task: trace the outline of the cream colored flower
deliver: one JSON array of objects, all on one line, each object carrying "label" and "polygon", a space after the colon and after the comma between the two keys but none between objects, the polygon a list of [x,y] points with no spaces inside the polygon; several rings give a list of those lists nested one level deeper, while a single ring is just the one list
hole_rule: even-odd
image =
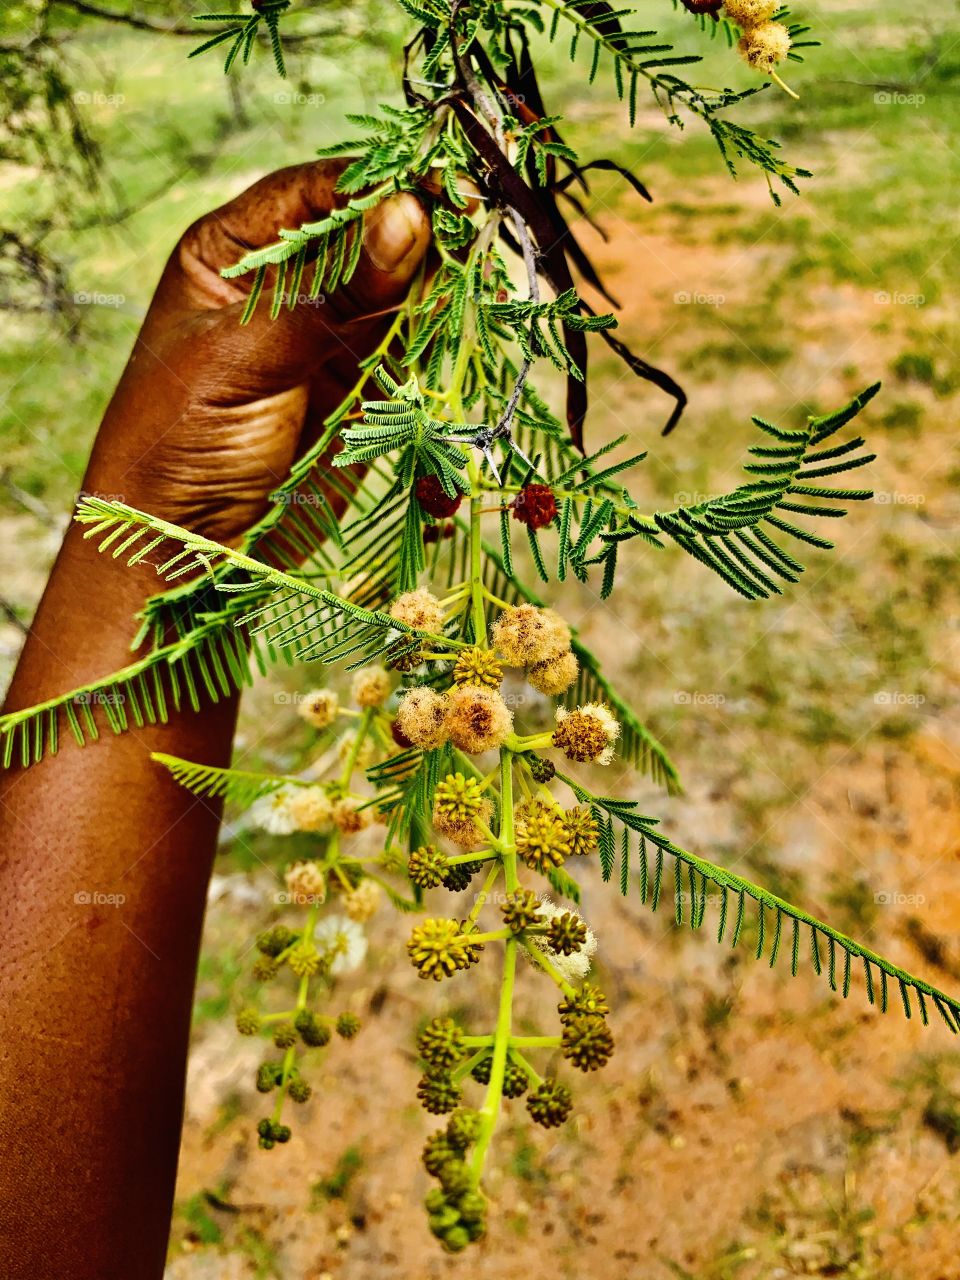
[{"label": "cream colored flower", "polygon": [[383,667],[375,665],[358,670],[354,675],[351,686],[351,698],[359,706],[365,708],[374,708],[380,706],[389,696],[391,689],[391,679]]},{"label": "cream colored flower", "polygon": [[738,49],[742,57],[755,69],[768,73],[772,72],[773,68],[787,57],[791,46],[791,39],[787,26],[778,22],[768,22],[747,30],[738,43]]},{"label": "cream colored flower", "polygon": [[311,725],[320,730],[328,728],[335,721],[339,707],[339,700],[335,691],[327,689],[319,689],[308,692],[298,704],[298,714]]},{"label": "cream colored flower", "polygon": [[396,721],[400,732],[411,744],[424,750],[432,750],[441,746],[448,740],[449,732],[447,721],[448,699],[427,686],[419,686],[408,690],[402,697],[398,706]]},{"label": "cream colored flower", "polygon": [[344,910],[351,920],[362,924],[371,918],[377,910],[382,896],[382,890],[376,882],[368,878],[364,878],[356,887],[344,895],[343,900]]},{"label": "cream colored flower", "polygon": [[334,804],[333,811],[333,823],[342,834],[356,834],[368,828],[373,820],[373,809],[366,800],[352,797],[343,797]]},{"label": "cream colored flower", "polygon": [[571,650],[567,650],[554,657],[537,663],[530,667],[527,673],[527,678],[531,686],[547,696],[556,696],[563,692],[573,684],[579,672],[578,660]]},{"label": "cream colored flower", "polygon": [[312,860],[300,860],[287,867],[284,877],[287,891],[287,901],[299,905],[312,905],[325,902],[326,893],[326,882],[324,872],[320,864]]},{"label": "cream colored flower", "polygon": [[407,626],[434,634],[442,634],[444,619],[444,611],[440,600],[423,587],[403,594],[390,605],[389,612],[390,616]]},{"label": "cream colored flower", "polygon": [[331,824],[333,816],[333,806],[325,790],[321,786],[293,787],[287,801],[287,811],[297,831],[314,832],[324,829]]},{"label": "cream colored flower", "polygon": [[528,603],[506,609],[500,614],[492,629],[492,645],[501,653],[508,664],[514,666],[528,666],[556,656],[570,648],[571,633],[568,624],[552,609],[540,609]]},{"label": "cream colored flower", "polygon": [[446,724],[450,739],[458,748],[469,754],[477,754],[499,747],[513,729],[513,715],[498,691],[489,688],[465,685],[452,688],[447,695],[447,709]]},{"label": "cream colored flower", "polygon": [[735,23],[744,30],[769,21],[779,6],[780,0],[725,0],[724,6],[725,14],[729,20]]},{"label": "cream colored flower", "polygon": [[291,786],[284,786],[269,794],[259,797],[251,806],[247,813],[247,823],[272,835],[289,835],[299,829],[290,808],[291,797],[297,789]]}]

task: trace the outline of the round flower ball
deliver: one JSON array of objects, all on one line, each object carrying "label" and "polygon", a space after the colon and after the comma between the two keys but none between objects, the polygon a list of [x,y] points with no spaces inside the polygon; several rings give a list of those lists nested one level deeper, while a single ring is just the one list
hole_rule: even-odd
[{"label": "round flower ball", "polygon": [[747,30],[739,42],[738,49],[746,61],[756,69],[768,73],[773,70],[774,66],[785,59],[791,47],[791,39],[787,27],[780,22],[767,22]]},{"label": "round flower ball", "polygon": [[442,633],[444,621],[444,611],[440,600],[424,587],[399,595],[388,608],[391,617],[411,628],[436,634]]},{"label": "round flower ball", "polygon": [[570,628],[556,612],[550,609],[540,609],[528,603],[506,609],[499,616],[492,630],[492,644],[502,654],[509,665],[523,667],[546,661],[570,648]]},{"label": "round flower ball", "polygon": [[440,747],[448,740],[449,734],[447,721],[448,699],[427,686],[419,686],[408,690],[403,696],[397,708],[396,725],[401,735],[411,744],[423,750],[431,750]]},{"label": "round flower ball", "polygon": [[553,743],[571,760],[584,763],[610,764],[614,755],[614,745],[620,734],[620,724],[607,707],[600,703],[588,703],[572,711],[559,707],[556,712],[556,728],[553,735]]},{"label": "round flower ball", "polygon": [[313,832],[320,831],[331,824],[333,813],[333,806],[325,790],[318,786],[290,788],[286,802],[286,809],[296,831]]},{"label": "round flower ball", "polygon": [[571,650],[567,650],[557,656],[535,664],[528,669],[527,678],[532,687],[547,696],[556,696],[566,691],[576,679],[579,672],[579,665],[577,659]]},{"label": "round flower ball", "polygon": [[479,754],[499,747],[513,729],[513,715],[498,691],[486,687],[470,686],[456,686],[447,694],[447,714],[446,721],[449,737],[456,747],[468,754]]},{"label": "round flower ball", "polygon": [[727,18],[745,30],[763,23],[769,22],[779,6],[779,0],[725,0],[724,8]]},{"label": "round flower ball", "polygon": [[358,707],[380,707],[390,695],[390,678],[382,667],[362,667],[354,676],[350,688],[350,695]]},{"label": "round flower ball", "polygon": [[328,728],[336,718],[339,706],[338,696],[334,691],[326,689],[319,689],[308,692],[298,704],[298,715],[315,728],[322,730]]}]

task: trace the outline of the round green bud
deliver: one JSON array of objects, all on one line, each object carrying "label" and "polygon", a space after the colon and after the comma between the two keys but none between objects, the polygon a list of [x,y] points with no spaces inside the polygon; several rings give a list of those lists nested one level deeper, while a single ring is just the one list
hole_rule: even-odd
[{"label": "round green bud", "polygon": [[441,1213],[446,1208],[446,1198],[443,1190],[439,1187],[435,1187],[430,1190],[425,1197],[424,1204],[429,1215],[433,1215]]},{"label": "round green bud", "polygon": [[286,1049],[292,1047],[297,1041],[297,1033],[293,1024],[288,1022],[278,1025],[274,1031],[273,1038],[273,1042],[276,1047],[282,1049]]},{"label": "round green bud", "polygon": [[480,1223],[485,1221],[487,1213],[487,1206],[486,1201],[482,1194],[474,1190],[470,1190],[461,1195],[456,1203],[463,1224]]},{"label": "round green bud", "polygon": [[463,1226],[455,1226],[447,1230],[443,1236],[443,1241],[444,1248],[450,1252],[459,1252],[466,1248],[471,1241],[469,1233]]},{"label": "round green bud", "polygon": [[294,1020],[294,1025],[304,1044],[310,1047],[324,1047],[331,1038],[331,1032],[329,1027],[326,1023],[320,1022],[310,1010],[300,1010]]},{"label": "round green bud", "polygon": [[286,925],[277,925],[259,934],[256,939],[256,947],[263,954],[270,957],[278,957],[293,941],[296,936]]},{"label": "round green bud", "polygon": [[311,1097],[312,1089],[308,1082],[299,1077],[290,1081],[288,1088],[288,1094],[293,1101],[300,1104],[305,1103]]},{"label": "round green bud", "polygon": [[450,1116],[447,1127],[446,1136],[451,1145],[459,1150],[465,1150],[475,1141],[479,1133],[481,1118],[478,1112],[469,1108],[459,1107]]},{"label": "round green bud", "polygon": [[259,1031],[261,1024],[260,1014],[255,1008],[249,1007],[241,1010],[236,1016],[236,1027],[239,1034],[247,1036],[255,1035]]},{"label": "round green bud", "polygon": [[447,1161],[440,1171],[439,1178],[441,1186],[450,1198],[455,1198],[464,1194],[471,1188],[472,1182],[469,1168],[462,1160],[452,1159]]},{"label": "round green bud", "polygon": [[256,1089],[262,1093],[269,1093],[277,1084],[275,1064],[269,1063],[264,1063],[258,1069],[256,1077]]},{"label": "round green bud", "polygon": [[343,1039],[352,1039],[359,1032],[361,1024],[360,1020],[355,1014],[348,1012],[343,1012],[338,1017],[336,1023],[336,1031]]}]

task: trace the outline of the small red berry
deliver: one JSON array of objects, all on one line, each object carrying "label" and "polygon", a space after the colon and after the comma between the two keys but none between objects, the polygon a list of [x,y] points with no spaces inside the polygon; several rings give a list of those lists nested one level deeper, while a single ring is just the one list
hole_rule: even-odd
[{"label": "small red berry", "polygon": [[391,735],[396,745],[404,749],[410,749],[415,744],[401,731],[398,720],[394,719],[390,725]]},{"label": "small red berry", "polygon": [[534,530],[540,529],[550,524],[558,513],[558,507],[553,493],[549,486],[538,484],[531,484],[522,488],[512,504],[513,518]]},{"label": "small red berry", "polygon": [[434,475],[418,477],[415,486],[415,494],[423,510],[435,518],[439,519],[453,515],[459,508],[463,497],[458,493],[452,498],[446,493],[439,478]]}]

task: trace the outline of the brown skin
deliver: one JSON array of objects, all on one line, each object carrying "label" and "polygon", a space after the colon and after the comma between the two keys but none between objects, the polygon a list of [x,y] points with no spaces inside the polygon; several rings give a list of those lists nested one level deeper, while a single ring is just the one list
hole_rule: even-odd
[{"label": "brown skin", "polygon": [[[219,807],[191,797],[148,757],[160,750],[210,764],[229,763],[237,706],[233,697],[198,714],[183,712],[164,725],[104,737],[81,751],[65,733],[58,756],[0,778],[0,991],[0,1272],[6,1280],[157,1280],[163,1272],[176,1170],[191,1006],[206,892],[220,819]],[[218,273],[247,247],[272,242],[280,229],[318,218],[334,204],[337,165],[315,164],[278,171],[188,229],[167,264],[139,337],[96,438],[83,486],[231,543],[267,509],[267,496],[319,431],[319,425],[357,378],[357,362],[375,347],[422,261],[429,242],[429,220],[412,196],[399,196],[366,218],[363,254],[350,286],[319,306],[300,306],[271,323],[265,301],[246,328],[238,327],[248,280],[224,281]],[[99,554],[74,525],[64,539],[11,685],[5,710],[23,708],[109,673],[131,660],[132,615],[161,585],[149,565],[130,570]]]}]

